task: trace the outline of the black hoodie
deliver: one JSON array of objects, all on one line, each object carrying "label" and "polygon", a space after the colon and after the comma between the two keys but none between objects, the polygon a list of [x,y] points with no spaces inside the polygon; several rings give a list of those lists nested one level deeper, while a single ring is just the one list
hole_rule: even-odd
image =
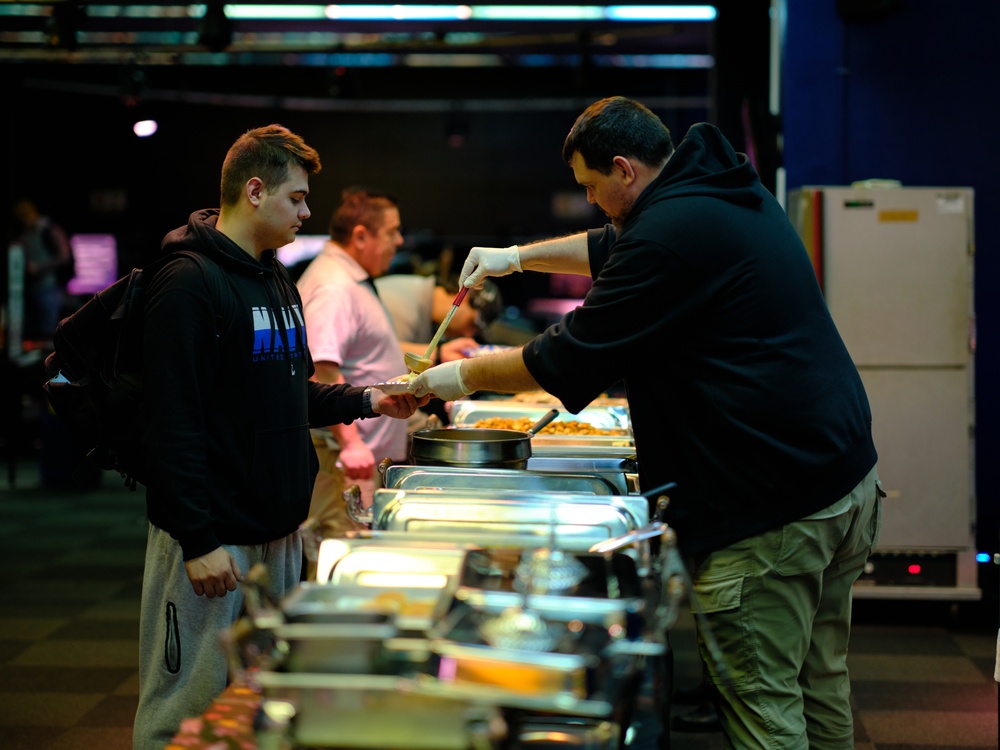
[{"label": "black hoodie", "polygon": [[182,256],[165,264],[148,289],[144,342],[142,437],[147,478],[147,512],[150,521],[179,540],[185,561],[212,551],[221,544],[262,544],[292,533],[307,516],[317,463],[308,428],[360,419],[363,388],[324,385],[308,380],[313,372],[302,318],[300,297],[282,265],[269,250],[258,262],[215,228],[218,210],[204,210],[192,214],[186,227],[177,228],[163,239],[162,253],[184,248],[207,256],[207,264]]},{"label": "black hoodie", "polygon": [[641,193],[616,237],[611,227],[590,231],[589,244],[594,283],[583,304],[524,347],[525,364],[539,383],[575,413],[614,383],[625,380],[643,491],[677,481],[666,516],[685,555],[699,555],[818,511],[847,494],[876,463],[868,401],[858,373],[827,310],[807,252],[777,201],[764,189],[746,156],[736,152],[714,125],[694,125],[657,178]]}]

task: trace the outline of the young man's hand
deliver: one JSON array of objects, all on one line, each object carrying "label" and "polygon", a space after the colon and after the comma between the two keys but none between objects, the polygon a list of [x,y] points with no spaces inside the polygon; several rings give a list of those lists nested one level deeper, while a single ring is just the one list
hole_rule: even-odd
[{"label": "young man's hand", "polygon": [[421,406],[426,405],[430,400],[429,396],[418,397],[411,393],[406,393],[389,396],[375,386],[371,388],[371,399],[372,409],[375,413],[394,418],[407,419]]},{"label": "young man's hand", "polygon": [[189,560],[184,563],[189,580],[196,595],[210,598],[225,596],[227,592],[236,590],[238,582],[242,581],[244,577],[237,563],[230,553],[224,547],[219,547],[211,552],[196,558]]}]

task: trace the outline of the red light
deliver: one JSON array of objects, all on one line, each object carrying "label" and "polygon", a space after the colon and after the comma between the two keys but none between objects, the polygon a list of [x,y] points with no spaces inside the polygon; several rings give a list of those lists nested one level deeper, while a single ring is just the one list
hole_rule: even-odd
[{"label": "red light", "polygon": [[910,564],[907,568],[908,574],[916,575],[920,574],[921,570],[921,566],[918,564]]}]

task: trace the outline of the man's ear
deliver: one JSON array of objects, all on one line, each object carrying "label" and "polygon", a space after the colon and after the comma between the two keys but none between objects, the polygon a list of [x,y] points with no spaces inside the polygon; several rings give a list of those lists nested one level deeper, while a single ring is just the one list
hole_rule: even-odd
[{"label": "man's ear", "polygon": [[636,181],[636,173],[629,159],[623,156],[615,156],[613,159],[613,168],[621,173],[624,184],[627,186]]},{"label": "man's ear", "polygon": [[358,224],[353,227],[351,235],[352,244],[359,247],[364,245],[369,235],[367,228],[363,224]]},{"label": "man's ear", "polygon": [[265,188],[263,183],[258,177],[253,177],[245,184],[245,192],[251,204],[255,206],[259,206]]}]

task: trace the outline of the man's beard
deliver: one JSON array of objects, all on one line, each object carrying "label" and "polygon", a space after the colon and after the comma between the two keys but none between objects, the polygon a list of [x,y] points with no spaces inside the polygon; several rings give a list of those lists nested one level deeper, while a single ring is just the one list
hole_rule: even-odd
[{"label": "man's beard", "polygon": [[616,232],[620,232],[622,229],[625,221],[631,212],[634,205],[634,199],[623,197],[620,210],[617,215],[607,214],[611,221]]}]

